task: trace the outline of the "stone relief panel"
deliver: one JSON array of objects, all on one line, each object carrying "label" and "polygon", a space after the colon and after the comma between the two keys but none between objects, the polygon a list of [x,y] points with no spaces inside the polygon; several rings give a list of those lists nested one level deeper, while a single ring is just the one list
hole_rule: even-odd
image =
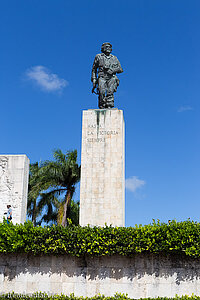
[{"label": "stone relief panel", "polygon": [[[2,222],[4,216],[6,219],[6,215],[3,214],[7,212],[7,205],[10,204],[13,211],[13,223],[19,223],[25,221],[26,208],[27,202],[27,196],[28,176],[29,162],[28,158],[24,155],[18,156],[7,155],[9,156],[0,155],[0,222]],[[24,209],[22,209],[22,201],[24,206]],[[17,167],[15,165],[17,161]]]}]

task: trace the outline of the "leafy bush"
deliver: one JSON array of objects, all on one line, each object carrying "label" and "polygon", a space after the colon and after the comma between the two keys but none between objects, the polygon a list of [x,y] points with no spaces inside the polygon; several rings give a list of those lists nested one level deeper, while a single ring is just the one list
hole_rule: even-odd
[{"label": "leafy bush", "polygon": [[101,227],[83,227],[71,225],[66,228],[59,226],[44,227],[38,226],[34,227],[31,221],[24,224],[15,225],[11,224],[6,224],[6,222],[0,223],[0,253],[18,253],[20,252],[36,254],[69,254],[77,257],[86,255],[95,256],[101,256],[118,254],[126,256],[131,256],[137,253],[147,253],[182,254],[195,257],[200,257],[200,223],[189,221],[179,222],[174,221],[167,223],[153,222],[153,224],[143,226],[141,225],[133,227],[113,227],[109,226]]},{"label": "leafy bush", "polygon": [[[48,296],[47,294],[43,293],[36,293],[30,296],[26,295],[18,294],[10,293],[12,294],[8,294],[0,295],[0,300],[7,299],[19,299],[23,300],[27,299],[28,300],[39,299],[54,300],[52,299],[63,300],[134,300],[123,294],[117,294],[112,297],[106,297],[102,295],[95,296],[90,298],[88,297],[82,298],[84,297],[75,297],[72,293],[70,296],[60,295]],[[200,296],[192,296],[190,297],[186,295],[184,296],[180,296],[182,297],[177,296],[173,298],[162,297],[150,298],[142,298],[141,300],[189,300],[200,300]]]}]

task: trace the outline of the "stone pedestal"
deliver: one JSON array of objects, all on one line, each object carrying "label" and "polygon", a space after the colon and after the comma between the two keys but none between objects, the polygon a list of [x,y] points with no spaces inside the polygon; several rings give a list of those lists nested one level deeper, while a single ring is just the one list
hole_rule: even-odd
[{"label": "stone pedestal", "polygon": [[124,170],[125,166],[124,161],[124,124],[123,111],[116,109],[99,109],[93,110],[83,111],[82,124],[82,142],[81,165],[80,205],[80,225],[83,226],[87,225],[96,226],[105,226],[105,224],[115,226],[124,226],[125,222],[125,217],[124,213],[125,207],[125,177]]},{"label": "stone pedestal", "polygon": [[0,222],[2,222],[4,216],[6,219],[6,215],[4,215],[4,212],[7,212],[7,204],[11,205],[13,216],[12,222],[15,224],[18,223],[24,223],[26,219],[27,203],[28,182],[29,170],[29,160],[26,155],[0,155]]}]

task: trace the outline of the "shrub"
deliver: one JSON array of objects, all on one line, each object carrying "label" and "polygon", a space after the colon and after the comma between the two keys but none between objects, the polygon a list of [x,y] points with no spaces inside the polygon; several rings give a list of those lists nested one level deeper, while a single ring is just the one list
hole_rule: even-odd
[{"label": "shrub", "polygon": [[[48,296],[47,294],[43,293],[36,293],[30,296],[26,295],[10,293],[11,294],[6,294],[0,295],[0,300],[11,299],[29,300],[38,299],[42,299],[51,300],[55,299],[60,300],[134,300],[123,294],[116,294],[112,297],[106,297],[102,295],[100,295],[92,297],[75,297],[72,293],[70,296],[60,295]],[[192,296],[190,297],[186,295],[184,296],[180,296],[182,297],[177,296],[173,298],[162,297],[150,298],[143,298],[140,300],[200,300],[200,296]]]},{"label": "shrub", "polygon": [[126,256],[131,256],[137,253],[145,253],[182,254],[194,257],[200,257],[200,223],[189,221],[179,222],[174,221],[167,223],[154,222],[148,225],[131,227],[113,227],[109,226],[101,227],[83,227],[71,225],[65,228],[61,226],[56,226],[44,227],[38,226],[34,227],[31,221],[21,224],[6,224],[6,222],[0,223],[0,253],[22,253],[43,254],[68,254],[79,257],[84,255],[97,256],[101,256],[118,254]]}]

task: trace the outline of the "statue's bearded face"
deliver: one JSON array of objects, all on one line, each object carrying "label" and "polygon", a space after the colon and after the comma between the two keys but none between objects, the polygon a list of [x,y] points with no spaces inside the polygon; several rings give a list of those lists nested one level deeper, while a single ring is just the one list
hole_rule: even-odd
[{"label": "statue's bearded face", "polygon": [[107,44],[105,44],[102,48],[102,52],[107,55],[108,55],[112,52],[112,48],[111,45]]}]

